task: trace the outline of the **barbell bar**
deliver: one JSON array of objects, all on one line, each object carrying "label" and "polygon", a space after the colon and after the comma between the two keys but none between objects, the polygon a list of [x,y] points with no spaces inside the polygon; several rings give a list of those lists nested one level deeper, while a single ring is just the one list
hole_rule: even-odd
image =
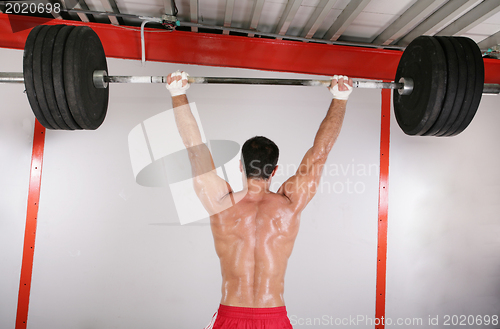
[{"label": "barbell bar", "polygon": [[[88,26],[42,25],[32,29],[26,41],[23,59],[23,73],[0,73],[0,82],[13,83],[24,83],[29,103],[38,121],[47,128],[68,130],[83,129],[97,129],[102,123],[106,115],[109,97],[109,83],[166,83],[166,76],[109,76],[103,47],[97,34]],[[469,38],[420,36],[411,42],[401,56],[394,82],[354,80],[353,87],[361,88],[393,89],[394,112],[399,125],[407,135],[453,136],[462,132],[472,120],[479,105],[482,93],[500,94],[500,85],[484,84],[484,65],[481,53],[476,43]],[[194,84],[240,84],[322,86],[330,86],[331,80],[312,80],[257,78],[189,77],[188,82]]]},{"label": "barbell bar", "polygon": [[[192,77],[188,76],[188,83],[193,84],[238,84],[261,85],[283,85],[306,86],[322,86],[327,87],[331,85],[331,80],[303,79],[288,79],[266,78],[246,78],[224,77]],[[167,83],[167,76],[107,76],[105,71],[95,71],[93,75],[94,85],[98,88],[106,88],[108,83]],[[399,82],[384,82],[369,80],[352,79],[354,88],[373,89],[393,89],[398,90],[399,94],[404,95],[410,95],[413,89],[413,80],[410,78],[401,78]],[[500,94],[500,84],[484,84],[483,94]]]},{"label": "barbell bar", "polygon": [[[193,84],[239,84],[262,85],[277,85],[310,86],[329,86],[332,80],[298,79],[253,78],[216,77],[194,77],[188,76],[188,83]],[[93,81],[96,88],[107,88],[108,83],[167,83],[167,76],[108,76],[104,70],[98,70],[93,72]],[[412,91],[411,81],[407,81],[398,83],[390,82],[384,82],[353,79],[353,88],[383,89],[396,89],[405,90],[408,94]],[[0,72],[0,83],[24,83],[23,73],[13,72]]]},{"label": "barbell bar", "polygon": [[[287,79],[265,78],[245,78],[223,77],[192,77],[188,76],[188,83],[193,84],[238,84],[261,85],[283,85],[306,86],[322,86],[326,87],[330,86],[332,80],[302,79]],[[105,71],[95,71],[93,77],[95,88],[106,88],[108,83],[167,83],[167,76],[109,76],[105,75]],[[353,88],[372,89],[395,89],[402,95],[409,95],[413,89],[413,80],[410,78],[403,78],[398,82],[385,82],[366,80],[353,79]],[[500,94],[500,84],[484,84],[483,93],[491,95]],[[0,74],[0,82],[3,82]]]},{"label": "barbell bar", "polygon": [[[188,83],[193,84],[223,84],[278,85],[315,86],[323,86],[328,87],[332,80],[298,79],[281,79],[259,78],[244,78],[222,77],[188,77]],[[98,88],[106,88],[108,83],[166,83],[167,76],[108,76],[103,73],[106,71],[95,71],[93,75],[94,85]],[[413,89],[413,80],[408,78],[403,82],[384,82],[353,79],[353,87],[367,89],[395,89],[400,90],[402,95],[409,95]],[[0,72],[0,83],[24,83],[23,73],[15,72]],[[483,93],[491,95],[500,94],[500,84],[484,84]]]},{"label": "barbell bar", "polygon": [[[273,85],[319,86],[329,87],[331,80],[301,79],[285,79],[263,78],[245,78],[223,77],[188,77],[188,83],[193,84],[228,84]],[[151,83],[166,83],[167,76],[107,76],[104,71],[95,71],[93,75],[94,85],[98,88],[106,88],[108,83],[138,83],[142,84]],[[413,89],[413,80],[408,78],[401,82],[381,82],[377,81],[353,79],[353,87],[367,89],[393,89],[400,90],[401,95],[409,95]],[[23,73],[17,72],[0,72],[0,83],[24,83]],[[500,84],[484,84],[483,95],[496,95],[500,94]]]},{"label": "barbell bar", "polygon": [[[238,84],[261,85],[276,85],[299,86],[329,86],[332,80],[298,79],[257,78],[216,77],[194,77],[188,76],[188,83],[193,84]],[[167,83],[167,76],[103,76],[103,71],[96,71],[94,74],[94,83],[98,88],[103,85],[102,81],[105,83]],[[353,88],[390,89],[404,89],[404,83],[381,82],[375,81],[353,80]]]},{"label": "barbell bar", "polygon": [[3,83],[24,83],[24,80],[23,73],[13,72],[0,72],[0,82]]},{"label": "barbell bar", "polygon": [[[263,78],[245,78],[223,77],[188,77],[188,83],[193,84],[234,84],[267,85],[284,85],[307,86],[323,86],[328,87],[332,80],[300,79],[285,79]],[[138,83],[142,84],[151,83],[166,83],[167,76],[107,76],[104,71],[95,71],[93,75],[94,85],[98,88],[107,88],[107,83]],[[353,79],[353,87],[367,89],[393,89],[400,90],[401,95],[409,95],[413,89],[413,80],[408,78],[401,82],[381,82],[377,81]],[[24,83],[23,73],[17,72],[0,72],[0,83]],[[484,84],[483,95],[496,95],[500,94],[500,84]]]}]

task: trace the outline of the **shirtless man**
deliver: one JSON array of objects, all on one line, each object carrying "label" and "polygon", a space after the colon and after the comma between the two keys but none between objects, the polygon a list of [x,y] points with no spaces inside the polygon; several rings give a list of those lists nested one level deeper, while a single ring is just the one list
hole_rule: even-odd
[{"label": "shirtless man", "polygon": [[228,183],[217,175],[209,149],[203,144],[197,124],[191,112],[185,92],[189,86],[186,72],[175,72],[167,77],[167,88],[171,93],[177,127],[188,152],[191,163],[196,193],[209,214],[216,252],[220,259],[222,279],[222,297],[218,311],[207,328],[221,329],[226,328],[292,328],[286,312],[284,297],[284,278],[287,265],[299,229],[301,212],[315,195],[327,157],[340,132],[345,112],[347,99],[352,89],[352,80],[342,76],[334,76],[329,89],[334,96],[325,118],[319,128],[312,147],[307,151],[295,175],[291,177],[274,193],[269,190],[272,177],[276,173],[279,150],[277,146],[266,137],[254,137],[245,142],[242,148],[242,159],[240,169],[244,175],[244,190],[234,193]]}]

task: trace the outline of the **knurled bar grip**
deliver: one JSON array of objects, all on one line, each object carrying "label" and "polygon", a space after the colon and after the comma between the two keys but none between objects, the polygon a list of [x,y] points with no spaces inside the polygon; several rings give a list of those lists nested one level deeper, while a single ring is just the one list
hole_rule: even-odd
[{"label": "knurled bar grip", "polygon": [[[329,86],[332,80],[318,80],[296,79],[255,78],[244,78],[222,77],[188,77],[188,83],[193,84],[236,84],[269,85],[285,85],[308,86]],[[111,83],[166,83],[166,76],[104,76],[104,81]],[[376,88],[380,89],[384,88],[395,89],[399,89],[404,87],[404,83],[390,83],[371,81],[354,80],[353,83],[353,87],[358,88]]]}]

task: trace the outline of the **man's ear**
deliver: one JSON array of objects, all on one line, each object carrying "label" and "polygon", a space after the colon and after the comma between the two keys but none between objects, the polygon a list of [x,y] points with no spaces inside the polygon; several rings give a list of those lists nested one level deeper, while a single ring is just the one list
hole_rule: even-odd
[{"label": "man's ear", "polygon": [[271,175],[272,178],[275,174],[278,168],[278,164],[277,167],[276,165]]},{"label": "man's ear", "polygon": [[239,161],[239,166],[240,172],[244,173],[243,172],[243,165],[240,159]]}]

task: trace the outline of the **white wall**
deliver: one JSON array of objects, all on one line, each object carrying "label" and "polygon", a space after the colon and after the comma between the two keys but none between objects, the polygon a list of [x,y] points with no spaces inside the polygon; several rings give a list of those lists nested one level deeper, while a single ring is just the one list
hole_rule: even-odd
[{"label": "white wall", "polygon": [[[216,310],[220,297],[220,270],[207,220],[180,226],[169,187],[147,188],[135,183],[130,161],[127,137],[132,128],[154,115],[170,109],[170,98],[163,85],[111,85],[110,104],[105,123],[96,131],[47,131],[28,328],[203,328]],[[388,316],[416,316],[464,311],[490,313],[499,309],[499,262],[493,251],[499,251],[497,215],[494,211],[498,203],[498,158],[495,154],[494,101],[485,101],[471,127],[461,136],[447,139],[405,137],[393,121],[391,157],[388,279]],[[334,320],[359,316],[374,317],[380,118],[380,91],[355,90],[349,103],[343,131],[329,158],[321,190],[303,214],[302,225],[288,269],[285,298],[292,323],[331,316]],[[331,100],[326,88],[192,85],[188,92],[189,100],[196,103],[207,139],[228,139],[241,143],[255,135],[264,135],[274,140],[281,149],[280,165],[282,169],[275,179],[277,185],[289,177],[309,146]],[[14,328],[25,218],[33,119],[22,85],[1,85],[2,110],[0,153],[2,157],[0,209],[0,328]],[[141,67],[138,61],[107,59],[111,75],[164,75],[181,68],[194,76],[227,76],[307,78],[309,76],[234,69],[154,63]],[[22,71],[22,51],[0,49],[0,71]],[[446,164],[460,159],[460,165],[452,171]],[[447,207],[441,208],[435,194],[447,201]],[[452,196],[441,192],[451,182]],[[462,224],[455,227],[457,213],[463,216]],[[488,188],[490,192],[479,198],[476,194]],[[374,328],[360,322],[358,328]],[[466,236],[467,243],[462,244],[459,238]],[[476,305],[474,309],[463,306]]]},{"label": "white wall", "polygon": [[[450,326],[457,323],[450,318],[457,314],[459,322],[470,316],[500,315],[500,154],[498,146],[500,131],[496,126],[500,119],[498,108],[499,96],[484,95],[472,124],[461,135],[449,138],[412,138],[403,134],[401,130],[393,127],[391,145],[387,286],[387,316],[395,319],[422,318],[424,327],[429,327],[429,318],[438,320],[439,326],[444,326],[447,319]],[[500,320],[496,324],[482,327],[500,328]],[[464,323],[477,324],[470,317]],[[394,119],[391,126],[398,127]]]},{"label": "white wall", "polygon": [[[33,134],[33,116],[22,91],[24,90],[22,85],[2,84],[0,90],[0,209],[0,328],[14,328],[14,323],[17,306],[17,296],[19,289],[20,271],[22,259],[22,251],[26,218],[26,213]],[[22,71],[22,52],[0,49],[0,71]]]}]

